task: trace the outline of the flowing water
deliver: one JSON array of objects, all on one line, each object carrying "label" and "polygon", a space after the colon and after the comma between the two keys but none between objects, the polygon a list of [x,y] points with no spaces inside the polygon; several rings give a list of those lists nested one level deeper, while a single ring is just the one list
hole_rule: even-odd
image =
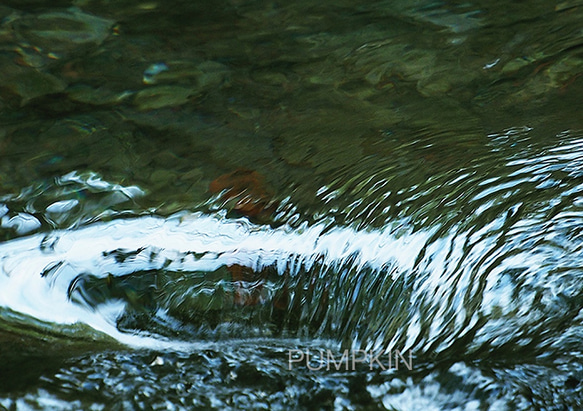
[{"label": "flowing water", "polygon": [[0,10],[0,299],[0,409],[226,409],[561,410],[583,408],[583,125],[581,120],[583,8],[579,1],[516,3],[493,1],[296,2],[186,1],[5,1]]}]

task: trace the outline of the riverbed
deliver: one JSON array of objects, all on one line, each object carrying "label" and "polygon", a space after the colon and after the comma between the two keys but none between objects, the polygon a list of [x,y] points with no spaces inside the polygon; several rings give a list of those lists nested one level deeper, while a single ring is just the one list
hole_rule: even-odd
[{"label": "riverbed", "polygon": [[577,1],[555,2],[328,1],[279,3],[263,1],[8,0],[0,9],[0,409],[186,409],[485,410],[578,409],[583,407],[582,319],[583,123],[581,115],[583,4]]}]

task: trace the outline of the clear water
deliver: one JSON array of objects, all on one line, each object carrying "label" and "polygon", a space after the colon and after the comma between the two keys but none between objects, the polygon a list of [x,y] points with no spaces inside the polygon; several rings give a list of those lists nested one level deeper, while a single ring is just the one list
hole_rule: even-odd
[{"label": "clear water", "polygon": [[[501,2],[292,2],[159,2],[77,0],[8,2],[1,7],[0,154],[0,406],[9,409],[535,409],[577,409],[582,407],[581,321],[582,291],[583,134],[580,122],[581,7],[577,2],[512,4]],[[386,362],[399,352],[412,362]]]}]

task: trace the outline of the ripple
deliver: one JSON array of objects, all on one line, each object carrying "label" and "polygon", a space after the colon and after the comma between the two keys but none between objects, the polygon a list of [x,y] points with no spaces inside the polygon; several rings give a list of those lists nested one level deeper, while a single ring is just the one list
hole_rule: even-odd
[{"label": "ripple", "polygon": [[[119,215],[111,221],[87,221],[72,229],[53,229],[0,243],[0,288],[12,292],[0,294],[0,305],[35,319],[60,324],[83,323],[130,346],[194,353],[216,341],[230,341],[240,338],[301,339],[305,341],[328,341],[349,348],[382,352],[394,349],[411,350],[420,364],[495,361],[520,364],[542,358],[580,352],[582,275],[580,159],[583,155],[583,140],[574,132],[564,132],[549,141],[538,141],[529,127],[491,135],[478,161],[465,162],[456,168],[430,156],[440,145],[414,140],[404,147],[403,162],[373,158],[356,166],[337,170],[331,184],[318,189],[321,218],[280,221],[278,226],[255,224],[244,218],[228,219],[225,213],[183,212],[167,217],[152,215]],[[76,214],[89,200],[68,198],[70,191],[53,195],[44,211],[64,208],[62,214]],[[128,199],[140,192],[89,177],[78,183],[105,195],[118,191]],[[404,404],[406,396],[395,397],[383,388],[376,398],[384,404]],[[425,170],[406,156],[410,149],[413,157],[431,161]],[[39,194],[33,190],[21,194],[23,203]],[[11,218],[11,200],[7,202],[3,219]],[[301,215],[290,197],[286,205]],[[410,173],[418,173],[412,185]],[[346,172],[356,177],[344,179]]]}]

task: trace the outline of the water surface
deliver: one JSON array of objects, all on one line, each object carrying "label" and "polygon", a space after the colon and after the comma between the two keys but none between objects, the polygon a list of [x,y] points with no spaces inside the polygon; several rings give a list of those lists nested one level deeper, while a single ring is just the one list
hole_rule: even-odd
[{"label": "water surface", "polygon": [[[164,2],[78,0],[5,2],[0,9],[0,239],[0,405],[8,409],[362,409],[576,409],[582,407],[581,304],[583,134],[579,112],[582,10],[578,2],[378,2]],[[339,370],[331,361],[290,364],[290,353],[345,353],[411,353],[413,367],[392,368],[364,361]]]}]

